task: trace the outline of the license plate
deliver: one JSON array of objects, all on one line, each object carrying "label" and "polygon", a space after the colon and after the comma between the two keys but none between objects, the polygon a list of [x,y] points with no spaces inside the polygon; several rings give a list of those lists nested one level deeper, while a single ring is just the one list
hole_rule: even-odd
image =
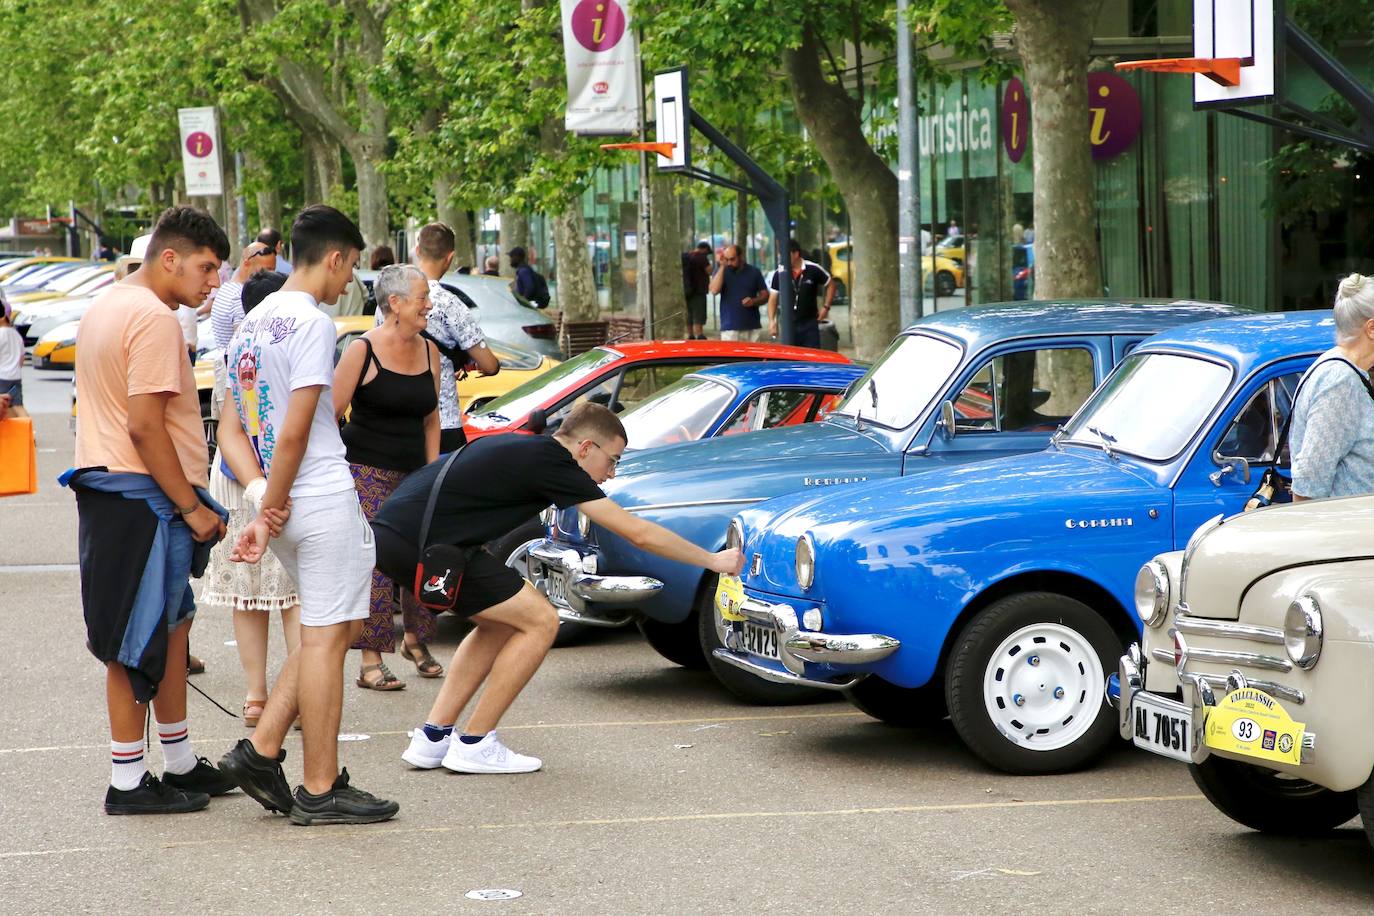
[{"label": "license plate", "polygon": [[749,622],[743,622],[742,627],[742,646],[745,652],[757,656],[775,660],[779,659],[778,638],[778,631]]},{"label": "license plate", "polygon": [[1158,698],[1142,691],[1130,699],[1133,724],[1133,743],[1138,747],[1184,762],[1191,762],[1192,721],[1191,710],[1176,703]]},{"label": "license plate", "polygon": [[568,607],[566,575],[561,568],[544,565],[542,569],[543,589],[547,598],[554,604]]}]

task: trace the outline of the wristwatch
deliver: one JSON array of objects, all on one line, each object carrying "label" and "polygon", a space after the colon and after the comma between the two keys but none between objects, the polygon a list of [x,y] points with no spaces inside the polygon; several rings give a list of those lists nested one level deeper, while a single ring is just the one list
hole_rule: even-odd
[{"label": "wristwatch", "polygon": [[201,504],[198,500],[187,507],[182,507],[178,506],[174,507],[176,514],[183,517],[191,514],[199,508]]}]

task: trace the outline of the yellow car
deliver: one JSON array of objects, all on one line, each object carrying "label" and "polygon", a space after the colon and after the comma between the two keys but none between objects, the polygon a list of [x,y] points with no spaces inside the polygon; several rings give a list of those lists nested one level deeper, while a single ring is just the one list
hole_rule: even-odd
[{"label": "yellow car", "polygon": [[79,261],[85,259],[62,256],[32,256],[7,260],[0,264],[0,283],[4,283],[9,278],[27,267],[38,264],[48,264]]},{"label": "yellow car", "polygon": [[12,295],[8,297],[16,316],[24,313],[27,308],[31,311],[35,305],[47,301],[92,295],[98,292],[113,281],[114,264],[101,264],[74,268],[54,278],[39,289]]},{"label": "yellow car", "polygon": [[[928,255],[922,257],[922,273],[927,284],[933,283],[934,292],[940,296],[950,296],[965,285],[964,271],[959,262],[938,253],[935,257]],[[828,245],[831,264],[830,270],[832,281],[839,284],[836,291],[836,300],[847,298],[851,289],[851,273],[852,247],[850,242],[833,242]]]}]

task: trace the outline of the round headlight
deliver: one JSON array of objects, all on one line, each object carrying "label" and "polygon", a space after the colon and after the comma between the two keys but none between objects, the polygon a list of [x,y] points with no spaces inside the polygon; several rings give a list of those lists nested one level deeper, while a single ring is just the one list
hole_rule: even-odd
[{"label": "round headlight", "polygon": [[1165,566],[1157,560],[1152,560],[1144,565],[1137,574],[1134,591],[1137,614],[1147,627],[1154,627],[1162,621],[1170,605],[1170,582],[1168,572]]},{"label": "round headlight", "polygon": [[725,549],[743,549],[744,536],[741,522],[737,519],[733,519],[728,525],[725,543]]},{"label": "round headlight", "polygon": [[814,559],[815,552],[810,536],[804,534],[797,541],[795,552],[795,569],[798,583],[803,590],[811,588],[814,577]]},{"label": "round headlight", "polygon": [[577,513],[577,529],[579,537],[584,540],[588,538],[591,528],[591,521],[589,517],[579,510]]},{"label": "round headlight", "polygon": [[1321,651],[1324,634],[1320,607],[1313,596],[1304,595],[1292,602],[1287,610],[1284,629],[1285,647],[1292,662],[1303,669],[1311,669],[1317,662]]}]

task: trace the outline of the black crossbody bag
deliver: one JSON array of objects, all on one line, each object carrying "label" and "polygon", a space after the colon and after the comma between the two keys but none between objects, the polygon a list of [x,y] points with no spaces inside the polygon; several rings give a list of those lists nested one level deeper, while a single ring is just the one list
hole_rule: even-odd
[{"label": "black crossbody bag", "polygon": [[460,448],[452,453],[442,466],[430,491],[419,534],[419,552],[412,592],[419,605],[435,613],[451,611],[455,608],[465,568],[473,550],[447,544],[428,545],[430,528],[440,489],[457,456],[464,449]]},{"label": "black crossbody bag", "polygon": [[[1289,432],[1302,386],[1318,364],[1314,364],[1303,377],[1293,395],[1292,406],[1279,435],[1275,457],[1275,464],[1266,468],[1256,489],[1247,501],[1242,511],[1248,511],[1276,504],[1285,504],[1292,501],[1291,480],[1278,471],[1279,462],[1288,446]],[[1334,358],[1325,362],[1341,362],[1347,365],[1360,379],[1370,397],[1374,400],[1374,387],[1367,376],[1352,363],[1344,358]]]}]

